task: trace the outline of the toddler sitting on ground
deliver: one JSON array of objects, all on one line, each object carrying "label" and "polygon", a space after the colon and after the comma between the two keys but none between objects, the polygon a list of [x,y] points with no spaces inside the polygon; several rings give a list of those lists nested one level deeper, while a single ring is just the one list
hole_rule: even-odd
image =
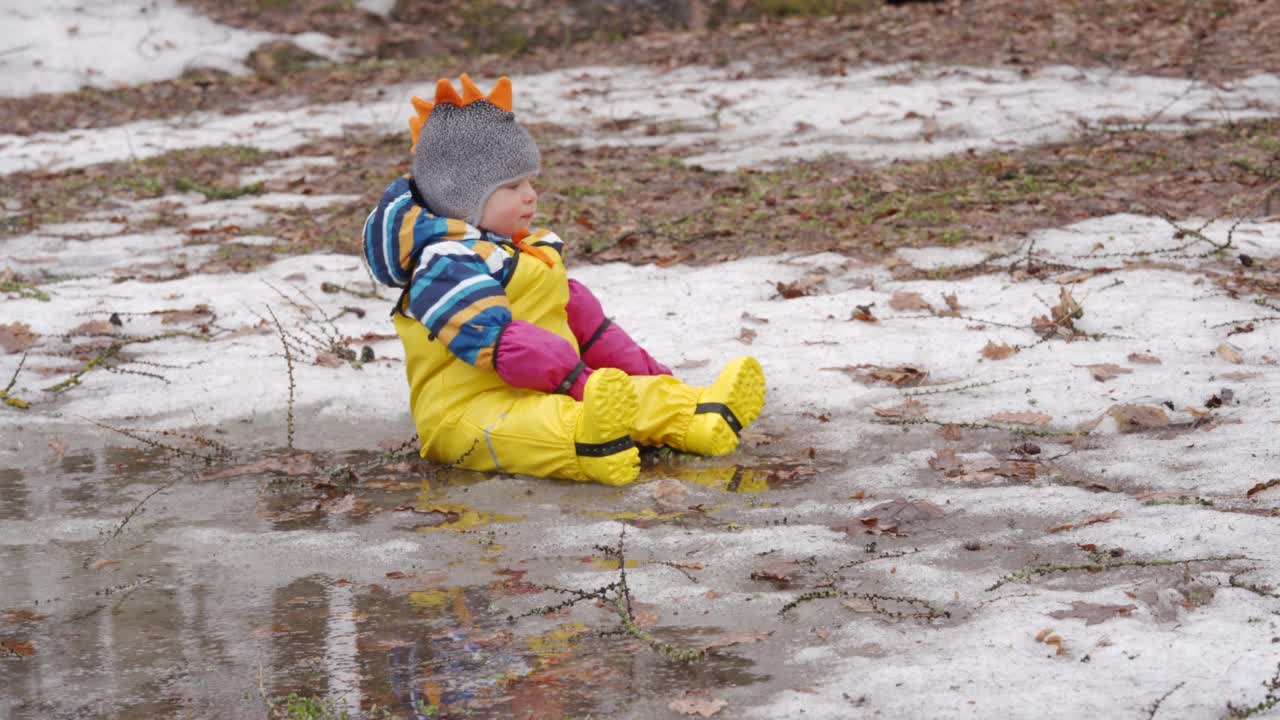
[{"label": "toddler sitting on ground", "polygon": [[747,356],[732,360],[709,388],[687,386],[606,317],[597,298],[583,284],[567,278],[561,239],[547,229],[529,230],[538,198],[531,182],[540,169],[540,152],[528,132],[514,119],[510,80],[502,77],[486,97],[464,73],[461,96],[447,79],[438,81],[434,103],[412,98],[413,173],[393,181],[365,223],[366,262],[379,282],[403,290],[392,315],[404,347],[412,410],[425,458],[466,468],[623,485],[636,479],[639,469],[638,443],[716,456],[736,450],[740,430],[756,418],[764,406],[764,377],[759,362]]}]

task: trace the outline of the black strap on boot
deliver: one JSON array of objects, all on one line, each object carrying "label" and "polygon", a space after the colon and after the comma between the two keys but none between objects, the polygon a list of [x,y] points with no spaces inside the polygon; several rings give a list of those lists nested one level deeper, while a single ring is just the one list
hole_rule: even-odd
[{"label": "black strap on boot", "polygon": [[742,425],[733,412],[726,404],[720,403],[701,403],[696,406],[693,414],[708,413],[715,413],[721,415],[736,435],[740,435],[742,429]]},{"label": "black strap on boot", "polygon": [[603,457],[627,450],[634,447],[634,442],[630,435],[623,435],[613,440],[601,443],[575,443],[576,455],[588,457]]}]

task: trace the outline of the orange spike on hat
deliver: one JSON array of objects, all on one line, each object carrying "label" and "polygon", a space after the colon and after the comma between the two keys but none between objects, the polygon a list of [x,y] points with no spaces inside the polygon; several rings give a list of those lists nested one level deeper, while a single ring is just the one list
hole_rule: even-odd
[{"label": "orange spike on hat", "polygon": [[437,83],[434,103],[415,96],[410,98],[417,115],[409,119],[412,138],[412,148],[416,148],[428,118],[436,106],[443,103],[464,107],[480,100],[484,100],[507,112],[512,112],[512,84],[507,76],[500,77],[488,95],[484,95],[467,74],[463,73],[460,77],[462,92],[461,97],[448,79],[440,78]]},{"label": "orange spike on hat", "polygon": [[461,83],[463,89],[462,96],[462,106],[468,105],[478,100],[484,99],[484,95],[476,85],[471,80],[467,74],[463,73],[460,77]]},{"label": "orange spike on hat", "polygon": [[409,122],[412,140],[411,150],[417,146],[421,133],[422,129],[425,125],[426,121],[434,107],[434,104],[415,96],[411,98],[411,102],[416,111],[416,115],[410,117]]},{"label": "orange spike on hat", "polygon": [[435,97],[435,104],[448,103],[460,107],[463,103],[456,90],[448,79],[440,78],[437,83]]},{"label": "orange spike on hat", "polygon": [[503,75],[496,83],[486,99],[494,105],[508,112],[512,112],[512,87],[510,79]]},{"label": "orange spike on hat", "polygon": [[419,116],[424,118],[428,116],[434,108],[434,103],[425,100],[414,95],[411,99],[411,103],[417,111]]}]

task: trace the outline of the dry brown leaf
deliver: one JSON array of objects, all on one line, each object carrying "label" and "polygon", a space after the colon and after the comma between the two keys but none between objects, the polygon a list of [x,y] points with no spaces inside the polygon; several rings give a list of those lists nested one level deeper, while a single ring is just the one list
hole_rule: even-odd
[{"label": "dry brown leaf", "polygon": [[1256,484],[1247,491],[1246,496],[1250,497],[1254,495],[1274,487],[1280,486],[1280,478],[1274,478],[1267,481]]},{"label": "dry brown leaf", "polygon": [[1138,364],[1158,365],[1163,362],[1156,356],[1150,354],[1131,352],[1127,357],[1128,361]]},{"label": "dry brown leaf", "polygon": [[115,560],[104,559],[93,563],[92,568],[95,570],[101,570],[106,568],[120,565],[120,560]]},{"label": "dry brown leaf", "polygon": [[323,503],[322,506],[327,515],[336,515],[348,513],[355,509],[357,500],[355,494],[347,494],[331,502]]},{"label": "dry brown leaf", "polygon": [[931,468],[946,475],[958,475],[962,473],[963,469],[954,448],[945,448],[936,452],[935,456],[929,459],[928,463]]},{"label": "dry brown leaf", "polygon": [[12,610],[6,610],[2,613],[7,624],[17,624],[29,622],[38,622],[47,619],[47,616],[40,615],[32,611],[23,609],[16,609]]},{"label": "dry brown leaf", "polygon": [[675,369],[680,369],[684,370],[695,369],[707,366],[710,362],[710,359],[686,359],[686,360],[675,366]]},{"label": "dry brown leaf", "polygon": [[889,302],[890,307],[895,310],[902,311],[918,310],[921,311],[933,312],[933,306],[928,302],[917,292],[903,291],[898,291],[893,293]]},{"label": "dry brown leaf", "polygon": [[799,562],[792,560],[770,560],[756,562],[750,575],[750,579],[768,581],[783,584],[791,583],[794,575],[800,570]]},{"label": "dry brown leaf", "polygon": [[264,473],[273,473],[293,477],[319,473],[322,469],[310,453],[295,453],[287,456],[270,458],[236,466],[203,476],[203,480],[211,480],[231,478],[249,475],[258,475]]},{"label": "dry brown leaf", "polygon": [[162,324],[173,324],[181,322],[203,322],[213,318],[213,312],[209,306],[205,304],[199,304],[189,309],[163,310],[152,313],[161,317]]},{"label": "dry brown leaf", "polygon": [[742,327],[737,337],[739,341],[750,346],[752,344],[757,335],[756,331],[750,328]]},{"label": "dry brown leaf", "polygon": [[0,648],[15,656],[24,657],[33,656],[36,652],[36,648],[32,642],[13,639],[0,639]]},{"label": "dry brown leaf", "polygon": [[1219,374],[1219,377],[1234,381],[1244,381],[1261,377],[1262,374],[1258,372],[1242,371],[1230,371]]},{"label": "dry brown leaf", "polygon": [[650,603],[644,603],[633,600],[630,604],[631,618],[636,625],[642,628],[651,628],[657,626],[660,619],[660,609],[658,605]]},{"label": "dry brown leaf", "polygon": [[1223,359],[1233,364],[1243,364],[1244,358],[1240,350],[1228,343],[1222,343],[1216,350],[1217,354]]},{"label": "dry brown leaf", "polygon": [[1014,424],[1036,426],[1044,426],[1051,422],[1052,417],[1043,413],[1028,411],[1023,411],[1019,412],[1003,412],[992,415],[987,418],[991,421]]},{"label": "dry brown leaf", "polygon": [[1112,407],[1108,412],[1116,421],[1118,430],[1122,433],[1138,432],[1142,430],[1168,426],[1170,421],[1163,408],[1155,406],[1124,404]]},{"label": "dry brown leaf", "polygon": [[856,522],[832,528],[851,535],[863,534],[872,535],[900,535],[899,530],[902,524],[933,520],[944,516],[945,512],[936,504],[924,499],[911,500],[901,497],[880,504],[865,511],[857,517]]},{"label": "dry brown leaf", "polygon": [[1123,605],[1107,605],[1078,601],[1071,601],[1071,610],[1059,610],[1047,614],[1057,619],[1065,619],[1072,618],[1085,620],[1087,625],[1095,625],[1116,617],[1127,616],[1137,609],[1136,605],[1131,604]]},{"label": "dry brown leaf", "polygon": [[990,340],[982,350],[983,357],[993,360],[1002,360],[1012,356],[1018,352],[1018,348],[1007,344],[997,344]]},{"label": "dry brown leaf", "polygon": [[1105,382],[1114,378],[1122,374],[1129,374],[1133,372],[1132,369],[1109,363],[1078,366],[1089,369],[1095,380],[1101,382]]},{"label": "dry brown leaf", "polygon": [[113,335],[117,329],[110,321],[102,319],[87,321],[70,330],[67,334],[76,336],[80,335],[89,336]]},{"label": "dry brown leaf", "polygon": [[262,335],[271,334],[275,331],[267,323],[260,321],[255,324],[245,324],[233,330],[224,337],[233,338],[254,335]]},{"label": "dry brown leaf", "polygon": [[952,442],[959,441],[962,437],[962,429],[959,425],[951,424],[946,424],[940,429],[940,433],[943,439]]},{"label": "dry brown leaf", "polygon": [[769,319],[757,316],[756,316],[744,311],[740,317],[742,320],[759,324],[769,324]]},{"label": "dry brown leaf", "polygon": [[901,387],[908,387],[920,385],[928,376],[928,372],[911,366],[882,366],[867,364],[849,365],[842,367],[830,367],[820,368],[823,370],[844,372],[852,380],[868,384],[875,382],[883,382]]},{"label": "dry brown leaf", "polygon": [[685,715],[704,717],[710,717],[714,715],[727,705],[727,701],[715,696],[708,690],[688,690],[668,704],[669,709]]},{"label": "dry brown leaf", "polygon": [[1077,283],[1088,279],[1094,275],[1093,271],[1089,270],[1079,270],[1063,273],[1054,277],[1054,281],[1061,285]]},{"label": "dry brown leaf", "polygon": [[1049,316],[1038,316],[1032,319],[1032,328],[1040,336],[1046,338],[1057,336],[1066,339],[1070,339],[1076,336],[1079,332],[1074,325],[1074,321],[1083,317],[1083,309],[1074,299],[1069,289],[1064,285],[1060,290],[1059,303],[1051,308]]},{"label": "dry brown leaf", "polygon": [[1008,461],[1003,463],[995,470],[995,474],[1009,479],[1021,481],[1030,481],[1036,479],[1038,472],[1038,464],[1034,462],[1018,461]]},{"label": "dry brown leaf", "polygon": [[778,293],[783,299],[789,299],[816,294],[826,280],[822,274],[812,273],[791,283],[777,282],[775,286]]},{"label": "dry brown leaf", "polygon": [[927,414],[928,408],[923,402],[911,399],[901,404],[885,408],[874,408],[873,410],[875,415],[881,417],[906,418],[923,417]]},{"label": "dry brown leaf", "polygon": [[315,364],[322,367],[335,368],[342,366],[344,362],[337,354],[330,352],[321,352],[316,355]]},{"label": "dry brown leaf", "polygon": [[872,323],[878,322],[872,311],[873,303],[866,305],[856,305],[850,316],[850,320],[855,320],[863,322]]},{"label": "dry brown leaf", "polygon": [[772,631],[766,632],[736,632],[724,633],[713,638],[702,646],[703,650],[709,652],[741,644],[750,644],[766,640],[772,635]]},{"label": "dry brown leaf", "polygon": [[1108,522],[1123,516],[1119,511],[1112,511],[1112,512],[1090,517],[1080,522],[1061,525],[1052,527],[1047,530],[1048,533],[1057,533],[1101,523]]},{"label": "dry brown leaf", "polygon": [[855,612],[862,613],[872,613],[877,612],[877,609],[871,601],[863,597],[854,597],[841,600],[841,605]]},{"label": "dry brown leaf", "polygon": [[663,478],[652,484],[651,494],[657,508],[660,512],[669,513],[682,510],[686,507],[688,491],[684,484],[677,480],[670,478]]},{"label": "dry brown leaf", "polygon": [[16,322],[5,324],[0,324],[0,348],[9,354],[25,351],[34,345],[39,335],[31,330],[30,326],[22,322]]}]

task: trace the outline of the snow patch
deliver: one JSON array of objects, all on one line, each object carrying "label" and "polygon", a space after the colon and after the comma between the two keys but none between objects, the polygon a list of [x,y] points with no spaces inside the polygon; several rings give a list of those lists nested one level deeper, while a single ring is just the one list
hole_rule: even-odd
[{"label": "snow patch", "polygon": [[[937,157],[969,150],[1007,149],[1065,139],[1085,127],[1127,125],[1172,130],[1280,115],[1280,76],[1258,75],[1220,88],[1189,81],[1056,66],[1029,73],[987,68],[893,65],[868,67],[838,78],[799,74],[763,79],[742,78],[737,69],[685,68],[665,73],[646,67],[582,68],[514,78],[516,112],[524,122],[549,122],[572,128],[576,145],[626,144],[699,149],[688,161],[714,170],[766,165],[830,154],[870,162]],[[386,133],[402,133],[411,95],[432,96],[429,85],[414,83],[380,88],[358,101],[283,110],[281,100],[240,115],[194,113],[177,118],[141,121],[108,128],[20,136],[0,135],[0,174],[40,168],[59,170],[188,148],[239,143],[267,150],[286,150],[305,144],[310,138],[339,136],[351,125]]]}]

